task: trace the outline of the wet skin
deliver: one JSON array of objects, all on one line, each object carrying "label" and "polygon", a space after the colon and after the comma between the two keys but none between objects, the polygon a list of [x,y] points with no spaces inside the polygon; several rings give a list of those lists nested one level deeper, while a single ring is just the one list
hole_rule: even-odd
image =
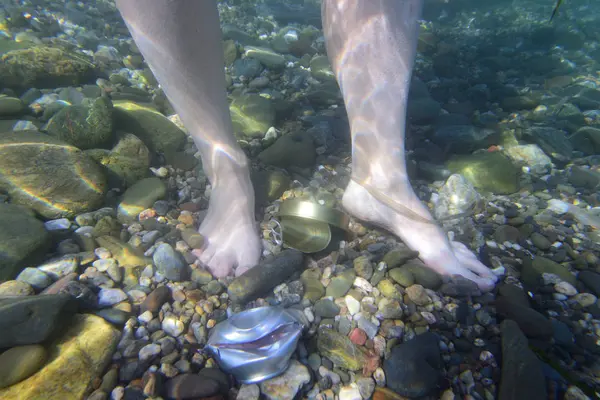
[{"label": "wet skin", "polygon": [[[328,56],[341,89],[350,124],[352,139],[352,178],[343,197],[343,206],[351,215],[391,231],[420,254],[420,258],[431,268],[446,276],[460,275],[475,282],[483,291],[493,288],[496,278],[464,245],[450,241],[415,194],[407,177],[404,142],[407,98],[415,56],[422,0],[323,0],[322,16]],[[200,151],[203,165],[212,186],[208,215],[198,230],[208,239],[205,247],[194,251],[200,261],[217,277],[243,273],[260,261],[261,245],[254,213],[254,194],[249,175],[248,159],[235,141],[226,96],[222,40],[216,3],[211,1],[183,0],[117,0],[117,5],[138,47]]]}]

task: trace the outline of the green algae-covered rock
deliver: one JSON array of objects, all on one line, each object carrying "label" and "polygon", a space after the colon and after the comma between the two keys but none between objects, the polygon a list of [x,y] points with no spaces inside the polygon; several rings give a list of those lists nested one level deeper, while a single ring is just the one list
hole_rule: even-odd
[{"label": "green algae-covered rock", "polygon": [[24,112],[26,108],[22,101],[18,98],[6,96],[4,95],[0,95],[0,116],[4,117],[5,116],[13,116],[18,115]]},{"label": "green algae-covered rock", "polygon": [[252,173],[252,181],[255,191],[255,195],[257,204],[263,204],[274,201],[280,197],[289,187],[291,180],[289,176],[281,171],[276,170],[274,171],[257,171]]},{"label": "green algae-covered rock", "polygon": [[148,175],[150,164],[150,152],[147,146],[137,136],[126,133],[121,135],[116,145],[112,150],[98,149],[93,149],[86,152],[100,164],[104,166],[111,186],[129,187],[138,181],[144,178]]},{"label": "green algae-covered rock", "polygon": [[180,150],[184,145],[186,141],[186,134],[170,120],[158,111],[148,106],[140,105],[130,101],[124,100],[114,101],[115,129],[121,131],[131,133],[141,139],[151,151],[162,152],[171,152]]},{"label": "green algae-covered rock", "polygon": [[582,152],[587,155],[600,154],[600,129],[592,127],[582,127],[575,132],[569,139],[575,149]]},{"label": "green algae-covered rock", "polygon": [[360,347],[356,345],[347,337],[331,329],[323,329],[318,332],[317,346],[321,355],[326,357],[338,366],[351,371],[356,371],[362,369],[367,361],[365,351]]},{"label": "green algae-covered rock", "polygon": [[119,221],[124,222],[131,222],[136,219],[140,212],[150,207],[158,200],[162,199],[166,194],[167,189],[165,183],[160,179],[156,177],[150,177],[139,181],[130,187],[124,194],[118,207],[117,214]]},{"label": "green algae-covered rock", "polygon": [[466,156],[456,156],[451,158],[447,164],[447,168],[453,173],[458,173],[462,175],[474,185],[477,189],[490,192],[497,194],[510,194],[519,190],[519,169],[506,157],[499,152],[479,152]]},{"label": "green algae-covered rock", "polygon": [[0,203],[0,281],[13,279],[22,269],[41,260],[50,243],[50,237],[42,222],[35,218],[31,211],[23,207],[11,204]]},{"label": "green algae-covered rock", "polygon": [[327,56],[315,56],[310,62],[310,68],[312,77],[320,81],[329,82],[334,82],[336,79],[331,67],[329,60]]},{"label": "green algae-covered rock", "polygon": [[285,58],[271,49],[263,47],[246,46],[245,53],[246,57],[257,59],[262,64],[266,67],[276,69],[283,68],[286,62]]},{"label": "green algae-covered rock", "polygon": [[49,122],[46,129],[49,135],[56,137],[82,150],[96,148],[102,148],[110,145],[113,139],[113,107],[111,101],[106,97],[101,97],[94,100],[90,107],[74,105],[63,108],[54,115]]},{"label": "green algae-covered rock", "polygon": [[52,219],[65,217],[70,218],[76,215],[96,209],[102,204],[107,187],[106,178],[100,166],[81,150],[56,138],[33,131],[0,133],[0,172],[0,189],[8,192],[12,202],[27,206],[46,218]]},{"label": "green algae-covered rock", "polygon": [[244,94],[234,99],[230,105],[230,111],[233,123],[234,131],[238,136],[255,137],[262,138],[267,131],[275,123],[275,109],[271,100],[256,94]]},{"label": "green algae-covered rock", "polygon": [[41,88],[52,88],[76,85],[93,81],[96,77],[95,65],[89,61],[85,55],[72,52],[56,47],[34,46],[26,48],[9,51],[0,56],[0,80],[5,87],[24,89],[32,87]]},{"label": "green algae-covered rock", "polygon": [[120,337],[120,331],[98,316],[87,314],[77,314],[66,328],[65,332],[48,344],[48,360],[41,370],[24,380],[16,384],[0,390],[0,399],[21,399],[34,400],[57,399],[80,399],[87,398],[86,394],[91,392],[109,364]]},{"label": "green algae-covered rock", "polygon": [[521,271],[521,278],[523,282],[531,286],[536,286],[541,283],[543,273],[553,274],[558,276],[563,280],[574,285],[576,281],[576,277],[569,271],[567,267],[561,265],[550,259],[541,256],[537,256],[532,260],[526,260]]},{"label": "green algae-covered rock", "polygon": [[266,164],[284,168],[293,167],[299,167],[301,168],[314,166],[316,158],[316,151],[312,137],[308,135],[299,132],[285,135],[280,138],[272,145],[260,153],[258,157],[262,162]]}]

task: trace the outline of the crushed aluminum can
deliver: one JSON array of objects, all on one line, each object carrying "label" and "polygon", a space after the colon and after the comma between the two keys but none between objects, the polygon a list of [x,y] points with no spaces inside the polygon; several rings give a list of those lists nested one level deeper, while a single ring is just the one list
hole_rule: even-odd
[{"label": "crushed aluminum can", "polygon": [[335,235],[342,231],[347,231],[349,223],[349,217],[343,212],[337,209],[331,208],[309,201],[297,199],[289,199],[282,203],[276,216],[280,219],[271,219],[276,225],[271,234],[276,245],[284,244],[288,247],[308,254],[320,252],[329,246]]},{"label": "crushed aluminum can", "polygon": [[303,317],[302,311],[297,310],[285,309],[281,307],[259,307],[238,313],[216,325],[211,332],[205,349],[214,357],[221,368],[225,371],[232,374],[238,381],[245,384],[256,383],[279,375],[287,369],[291,356],[295,350],[303,330],[307,326],[307,322]]}]

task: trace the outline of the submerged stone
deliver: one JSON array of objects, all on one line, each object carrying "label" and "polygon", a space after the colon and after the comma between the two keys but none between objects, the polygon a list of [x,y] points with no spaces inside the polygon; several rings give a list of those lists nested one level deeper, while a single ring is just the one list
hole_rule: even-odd
[{"label": "submerged stone", "polygon": [[126,190],[118,207],[117,214],[119,221],[124,222],[133,222],[142,211],[153,206],[156,201],[162,199],[166,194],[167,189],[165,184],[160,178],[154,177],[142,179]]},{"label": "submerged stone", "polygon": [[66,319],[71,316],[72,309],[69,295],[61,294],[57,295],[47,295],[7,298],[0,300],[0,348],[6,348],[21,345],[35,344],[43,342],[54,332],[56,328],[62,326]]},{"label": "submerged stone", "polygon": [[295,167],[313,167],[316,159],[316,153],[313,138],[308,135],[298,132],[285,135],[280,138],[272,145],[260,153],[258,157],[262,162],[266,164],[284,168]]},{"label": "submerged stone", "polygon": [[272,101],[257,94],[244,94],[234,99],[230,105],[230,110],[234,131],[238,136],[254,138],[262,138],[270,127],[275,123],[275,109]]},{"label": "submerged stone", "polygon": [[148,175],[150,164],[150,152],[147,146],[139,138],[132,134],[126,133],[121,135],[117,143],[111,150],[99,149],[88,150],[87,152],[91,157],[104,167],[110,185],[128,188]]},{"label": "submerged stone", "polygon": [[3,54],[0,59],[0,79],[4,87],[22,89],[34,87],[39,88],[51,88],[71,86],[76,86],[88,82],[92,82],[96,76],[96,69],[94,64],[89,61],[85,55],[69,51],[56,47],[33,46],[28,48],[9,51]]},{"label": "submerged stone", "polygon": [[46,128],[48,134],[66,142],[82,150],[96,148],[102,148],[108,146],[112,142],[114,134],[113,125],[113,107],[111,101],[106,97],[100,97],[93,101],[90,107],[75,105],[64,107],[51,118]]},{"label": "submerged stone", "polygon": [[34,217],[30,211],[23,207],[11,204],[0,203],[0,255],[0,281],[14,279],[22,269],[41,260],[45,252],[50,247],[50,235],[46,230],[43,223]]},{"label": "submerged stone", "polygon": [[253,267],[234,279],[228,287],[228,293],[232,301],[238,303],[245,303],[258,297],[263,295],[276,286],[284,282],[295,272],[300,271],[303,267],[303,262],[304,256],[300,251],[289,249]]},{"label": "submerged stone", "polygon": [[499,399],[504,400],[513,400],[526,398],[533,400],[538,400],[547,399],[546,388],[546,382],[541,362],[534,353],[530,350],[528,340],[520,330],[516,322],[510,320],[506,320],[501,323],[502,349],[502,375],[499,387]]},{"label": "submerged stone", "polygon": [[101,168],[85,153],[73,146],[50,136],[32,131],[2,133],[0,137],[0,170],[11,172],[0,175],[0,188],[8,193],[13,203],[25,205],[48,219],[68,218],[98,208],[102,202],[107,189],[106,178]]},{"label": "submerged stone", "polygon": [[134,103],[134,102],[123,100],[114,102],[115,129],[125,132],[131,133],[140,138],[151,151],[162,152],[171,152],[180,150],[184,145],[186,141],[186,134],[174,123],[154,108]]},{"label": "submerged stone", "polygon": [[319,331],[317,345],[319,352],[330,360],[336,365],[348,370],[355,371],[362,369],[367,361],[366,353],[362,348],[354,344],[348,337],[330,329],[323,329]]},{"label": "submerged stone", "polygon": [[14,347],[6,351],[0,355],[0,389],[17,383],[27,378],[39,370],[44,364],[47,358],[47,353],[43,346],[39,345],[27,345]]},{"label": "submerged stone", "polygon": [[99,379],[110,361],[120,337],[120,332],[103,319],[97,316],[80,314],[75,316],[65,332],[49,345],[49,359],[43,368],[33,375],[18,383],[0,391],[0,398],[11,399],[43,400],[51,398],[61,399],[74,398],[83,398],[93,387],[97,379]]},{"label": "submerged stone", "polygon": [[474,154],[466,156],[456,156],[451,158],[448,162],[447,166],[450,171],[454,173],[459,173],[472,183],[475,188],[497,194],[510,194],[516,192],[519,188],[519,169],[512,164],[510,160],[499,152],[479,152]]}]

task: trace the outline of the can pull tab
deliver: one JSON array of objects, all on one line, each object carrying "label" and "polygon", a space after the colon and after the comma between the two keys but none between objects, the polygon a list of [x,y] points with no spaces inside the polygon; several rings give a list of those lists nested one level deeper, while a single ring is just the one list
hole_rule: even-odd
[{"label": "can pull tab", "polygon": [[271,238],[272,241],[275,245],[280,246],[283,244],[283,237],[281,224],[277,219],[273,218],[271,218],[270,222],[274,225],[270,228]]}]

